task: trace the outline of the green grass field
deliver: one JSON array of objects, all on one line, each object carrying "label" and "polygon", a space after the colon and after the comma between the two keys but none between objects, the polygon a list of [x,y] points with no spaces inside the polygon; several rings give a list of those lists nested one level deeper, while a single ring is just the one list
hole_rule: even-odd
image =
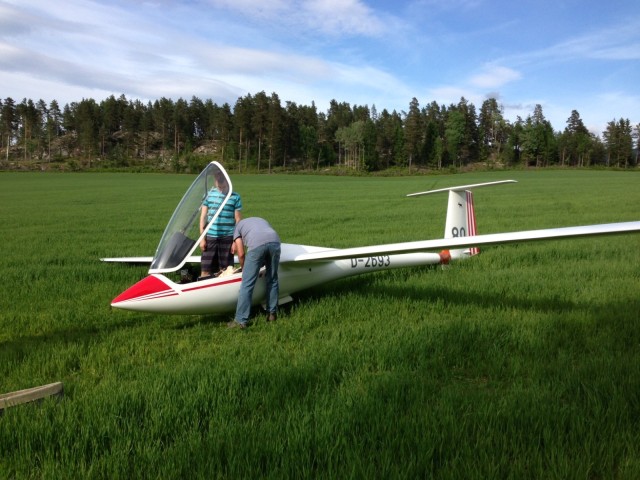
[{"label": "green grass field", "polygon": [[[100,263],[100,256],[152,255],[175,205],[195,176],[136,174],[71,174],[1,173],[0,184],[0,394],[62,380],[64,398],[9,408],[0,418],[0,478],[564,478],[640,478],[640,235],[632,235],[490,247],[473,259],[449,267],[401,269],[345,279],[303,293],[270,325],[260,318],[245,332],[225,328],[230,316],[161,316],[112,310],[109,301],[147,273],[144,267]],[[640,173],[593,171],[517,171],[429,177],[367,178],[311,176],[232,176],[236,190],[242,195],[245,216],[263,216],[271,221],[285,242],[344,247],[442,237],[447,195],[406,198],[405,193],[514,177],[520,183],[475,191],[475,206],[480,234],[640,219]]]}]

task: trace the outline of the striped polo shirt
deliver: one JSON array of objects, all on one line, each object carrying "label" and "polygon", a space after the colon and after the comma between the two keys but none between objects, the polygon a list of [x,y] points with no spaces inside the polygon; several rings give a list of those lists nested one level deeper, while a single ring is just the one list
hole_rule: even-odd
[{"label": "striped polo shirt", "polygon": [[[219,237],[232,235],[235,227],[235,211],[242,209],[241,199],[239,194],[233,191],[227,203],[226,203],[215,222],[211,226],[207,232],[207,236]],[[203,204],[208,209],[207,216],[207,223],[209,223],[222,202],[223,202],[226,195],[213,187],[209,192]]]}]

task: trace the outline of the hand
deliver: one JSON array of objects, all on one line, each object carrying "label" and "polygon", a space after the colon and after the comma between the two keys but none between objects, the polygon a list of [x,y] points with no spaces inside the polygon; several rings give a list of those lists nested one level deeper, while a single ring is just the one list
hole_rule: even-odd
[{"label": "hand", "polygon": [[201,251],[206,251],[206,247],[207,241],[206,243],[206,238],[203,238],[200,243],[200,247]]}]

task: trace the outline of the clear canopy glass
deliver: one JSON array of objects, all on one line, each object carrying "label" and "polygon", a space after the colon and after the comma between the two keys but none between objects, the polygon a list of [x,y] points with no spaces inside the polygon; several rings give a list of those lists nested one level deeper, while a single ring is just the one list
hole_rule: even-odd
[{"label": "clear canopy glass", "polygon": [[[188,189],[175,210],[163,234],[150,267],[149,273],[159,273],[172,272],[181,268],[186,262],[188,257],[192,255],[209,228],[216,220],[232,194],[232,183],[225,169],[217,162],[211,162],[198,176]],[[200,214],[203,203],[210,190],[217,188],[224,195],[224,199],[218,207],[206,228],[200,233]]]}]

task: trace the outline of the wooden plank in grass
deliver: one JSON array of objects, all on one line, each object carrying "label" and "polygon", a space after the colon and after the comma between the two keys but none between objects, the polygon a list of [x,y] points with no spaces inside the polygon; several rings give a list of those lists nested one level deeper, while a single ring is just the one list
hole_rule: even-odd
[{"label": "wooden plank in grass", "polygon": [[42,399],[46,397],[55,396],[61,397],[63,394],[63,386],[62,382],[56,382],[50,384],[17,391],[4,394],[0,394],[0,414],[5,409],[14,406]]}]

